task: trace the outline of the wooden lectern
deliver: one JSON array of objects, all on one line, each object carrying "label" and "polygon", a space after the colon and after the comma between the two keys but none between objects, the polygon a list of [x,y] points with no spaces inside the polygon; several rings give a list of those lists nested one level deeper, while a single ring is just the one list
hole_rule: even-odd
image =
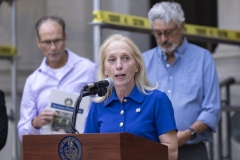
[{"label": "wooden lectern", "polygon": [[64,151],[68,154],[75,149],[74,147],[70,150],[64,149],[60,147],[64,145],[72,145],[72,142],[62,142],[67,137],[73,137],[82,145],[80,146],[81,152],[81,160],[168,160],[168,150],[167,146],[161,144],[132,134],[126,133],[105,133],[103,134],[98,133],[94,134],[72,134],[38,135],[23,135],[23,160],[61,160],[60,156]]}]

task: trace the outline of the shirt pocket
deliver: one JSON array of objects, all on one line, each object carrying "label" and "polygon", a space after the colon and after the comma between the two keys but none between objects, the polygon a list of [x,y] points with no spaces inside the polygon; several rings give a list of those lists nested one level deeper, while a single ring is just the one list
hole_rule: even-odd
[{"label": "shirt pocket", "polygon": [[202,79],[200,74],[196,73],[184,73],[186,74],[182,74],[179,79],[178,79],[176,88],[178,88],[178,91],[184,94],[190,94],[194,93],[199,92],[200,88],[201,90]]}]

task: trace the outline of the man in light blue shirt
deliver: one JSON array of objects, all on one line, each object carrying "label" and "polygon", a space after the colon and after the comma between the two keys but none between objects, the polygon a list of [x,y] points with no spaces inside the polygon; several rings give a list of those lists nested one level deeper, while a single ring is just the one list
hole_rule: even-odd
[{"label": "man in light blue shirt", "polygon": [[96,71],[97,67],[94,63],[87,59],[79,56],[70,50],[65,48],[66,44],[67,37],[65,31],[65,23],[61,17],[55,16],[46,16],[41,18],[40,18],[36,24],[37,38],[37,42],[38,46],[41,50],[45,56],[39,68],[36,69],[27,79],[25,84],[23,93],[22,98],[20,112],[20,120],[18,124],[18,131],[20,140],[22,141],[22,136],[28,134],[41,134],[41,129],[43,125],[50,124],[54,117],[59,115],[57,113],[46,109],[50,96],[51,90],[56,89],[67,92],[80,93],[80,91],[86,84],[94,82],[96,79]]},{"label": "man in light blue shirt", "polygon": [[152,29],[152,31],[158,45],[157,47],[143,53],[143,57],[147,71],[148,78],[154,86],[157,82],[159,85],[159,90],[166,92],[173,105],[175,118],[177,126],[178,134],[177,132],[179,151],[178,160],[203,160],[208,159],[207,154],[206,147],[203,142],[212,140],[211,133],[215,132],[220,118],[220,94],[218,77],[214,61],[209,51],[200,47],[189,43],[183,35],[185,21],[184,14],[180,5],[175,2],[162,2],[154,5],[149,11],[148,16]]}]

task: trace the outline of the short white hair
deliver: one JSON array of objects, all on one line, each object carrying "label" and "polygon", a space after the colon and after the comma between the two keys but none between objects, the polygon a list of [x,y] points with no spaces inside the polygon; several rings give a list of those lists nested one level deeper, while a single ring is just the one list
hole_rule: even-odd
[{"label": "short white hair", "polygon": [[180,28],[181,23],[184,21],[185,21],[184,13],[182,9],[180,4],[175,2],[159,2],[161,3],[157,3],[149,10],[148,14],[148,18],[150,22],[151,26],[152,26],[153,21],[157,19],[160,19],[164,21],[167,26],[172,19]]}]

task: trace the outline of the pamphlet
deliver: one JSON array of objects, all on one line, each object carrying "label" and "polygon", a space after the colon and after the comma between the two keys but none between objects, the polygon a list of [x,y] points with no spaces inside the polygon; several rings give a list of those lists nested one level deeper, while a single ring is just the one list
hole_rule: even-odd
[{"label": "pamphlet", "polygon": [[[51,124],[43,126],[42,129],[42,134],[61,134],[72,133],[71,126],[71,122],[75,103],[79,95],[75,93],[66,92],[54,89],[51,91],[50,98],[48,104],[47,109],[55,111],[59,114],[59,116],[55,116]],[[87,116],[88,114],[90,103],[90,96],[85,96],[87,97],[83,97],[79,105],[79,109],[77,115],[76,121],[76,125],[75,127],[79,133],[83,133]]]}]

